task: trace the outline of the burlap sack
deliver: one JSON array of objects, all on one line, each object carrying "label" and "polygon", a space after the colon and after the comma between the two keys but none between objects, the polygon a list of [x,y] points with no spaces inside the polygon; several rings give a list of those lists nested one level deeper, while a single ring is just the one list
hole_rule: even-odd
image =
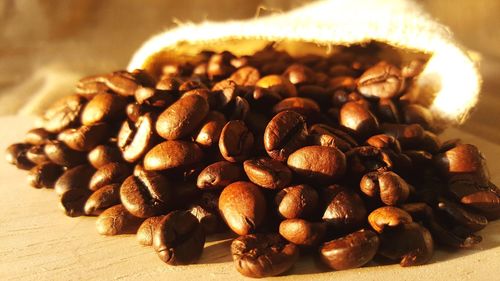
[{"label": "burlap sack", "polygon": [[215,22],[205,22],[201,24],[185,24],[157,35],[145,42],[133,56],[127,69],[143,68],[153,73],[157,72],[159,66],[168,61],[183,61],[195,59],[195,54],[204,49],[219,51],[228,50],[238,55],[249,54],[261,48],[270,42],[278,42],[279,47],[285,49],[295,55],[314,52],[327,53],[332,51],[335,46],[377,41],[391,45],[401,50],[405,54],[418,53],[430,56],[427,66],[417,81],[419,91],[415,94],[419,102],[429,107],[438,121],[439,128],[462,123],[477,101],[481,83],[481,79],[475,64],[466,51],[456,42],[448,29],[434,20],[417,4],[410,0],[332,0],[315,2],[292,11],[243,21]]}]

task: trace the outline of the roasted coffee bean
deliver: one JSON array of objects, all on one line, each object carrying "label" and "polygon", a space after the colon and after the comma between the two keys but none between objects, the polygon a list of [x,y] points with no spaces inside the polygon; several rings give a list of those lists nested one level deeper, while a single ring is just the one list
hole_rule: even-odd
[{"label": "roasted coffee bean", "polygon": [[300,84],[311,84],[315,82],[315,75],[313,70],[306,66],[299,64],[292,64],[287,68],[283,74],[284,77],[288,79],[291,83],[295,85]]},{"label": "roasted coffee bean", "polygon": [[126,111],[126,115],[129,121],[136,122],[140,116],[144,115],[146,113],[146,109],[147,110],[145,105],[141,105],[137,103],[131,103],[127,105],[125,111]]},{"label": "roasted coffee bean", "polygon": [[23,143],[17,143],[10,145],[6,150],[6,156],[5,156],[8,163],[14,165],[19,169],[28,170],[34,167],[35,163],[31,162],[27,157],[27,152],[29,148],[30,150],[31,145]]},{"label": "roasted coffee bean", "polygon": [[383,149],[390,149],[397,153],[401,153],[401,147],[397,139],[391,136],[383,134],[382,134],[371,136],[368,140],[367,138],[366,144],[367,144],[376,148]]},{"label": "roasted coffee bean", "polygon": [[108,125],[105,123],[98,123],[88,126],[82,126],[76,129],[67,129],[58,134],[58,139],[66,144],[70,148],[74,150],[81,151],[89,151],[91,150],[103,142],[107,136],[109,129]]},{"label": "roasted coffee bean", "polygon": [[291,268],[299,257],[299,250],[295,245],[286,241],[277,234],[250,234],[236,238],[231,245],[231,252],[235,267],[244,276],[255,278],[260,278],[274,276],[284,273]]},{"label": "roasted coffee bean", "polygon": [[294,111],[306,117],[310,120],[318,116],[320,112],[320,108],[318,104],[313,100],[307,98],[299,97],[289,97],[291,98],[286,98],[274,105],[273,110],[272,108],[273,113],[278,113],[284,111],[291,110],[289,111]]},{"label": "roasted coffee bean", "polygon": [[153,237],[156,229],[161,221],[165,216],[166,215],[162,215],[160,216],[156,216],[147,218],[147,219],[142,223],[137,231],[136,238],[139,244],[146,246],[151,246],[153,243]]},{"label": "roasted coffee bean", "polygon": [[278,211],[280,215],[287,219],[302,218],[308,218],[314,214],[318,210],[318,206],[319,198],[317,191],[313,188],[307,185],[302,184],[285,188],[276,194],[275,201],[278,207]]},{"label": "roasted coffee bean", "polygon": [[380,125],[380,129],[383,133],[391,136],[397,139],[400,143],[403,149],[410,148],[415,145],[417,145],[422,139],[424,135],[424,130],[421,125],[417,124],[412,124],[408,125],[404,124],[398,124],[382,123]]},{"label": "roasted coffee bean", "polygon": [[26,143],[37,146],[45,144],[47,141],[51,140],[56,136],[43,128],[36,128],[28,131],[25,136],[24,141]]},{"label": "roasted coffee bean", "polygon": [[266,214],[266,202],[264,196],[260,190],[259,187],[252,183],[248,182],[239,181],[226,186],[219,197],[219,210],[223,219],[230,228],[236,233],[240,235],[245,235],[252,232],[255,232],[263,222]]},{"label": "roasted coffee bean", "polygon": [[299,96],[313,100],[322,108],[326,108],[330,104],[331,94],[327,89],[321,86],[315,85],[303,85],[298,87],[298,94]]},{"label": "roasted coffee bean", "polygon": [[339,130],[324,124],[319,123],[314,125],[310,129],[310,133],[313,139],[313,143],[316,145],[325,146],[335,147],[344,152],[348,151],[354,147],[358,146],[357,142],[348,134],[343,131]]},{"label": "roasted coffee bean", "polygon": [[199,95],[187,95],[177,101],[170,106],[163,112],[160,115],[156,123],[156,130],[160,136],[166,139],[171,140],[179,139],[184,137],[191,133],[200,124],[207,114],[209,110],[208,101]]},{"label": "roasted coffee bean", "polygon": [[378,101],[377,108],[377,117],[383,122],[397,123],[401,123],[402,118],[400,114],[399,110],[395,102],[391,99],[381,99]]},{"label": "roasted coffee bean", "polygon": [[192,205],[188,210],[192,215],[196,217],[202,226],[204,230],[204,231],[207,235],[211,234],[216,233],[219,228],[219,223],[220,221],[216,210],[211,210],[202,206],[198,205]]},{"label": "roasted coffee bean", "polygon": [[286,78],[282,76],[278,75],[269,75],[263,77],[257,81],[256,86],[262,88],[268,89],[277,93],[283,98],[298,96],[297,91],[294,85]]},{"label": "roasted coffee bean", "polygon": [[57,133],[73,125],[77,124],[81,112],[86,102],[84,98],[78,95],[71,95],[62,98],[52,105],[45,113],[43,117],[43,128],[49,132],[53,133]]},{"label": "roasted coffee bean", "polygon": [[[175,94],[170,91],[166,90],[161,90],[148,87],[139,87],[135,92],[135,99],[139,105],[143,105],[142,104],[154,107],[164,108],[172,104],[176,99]],[[127,107],[127,114],[128,112],[128,105]]]},{"label": "roasted coffee bean", "polygon": [[390,259],[396,260],[400,260],[400,265],[404,267],[409,266],[421,265],[427,262],[432,258],[434,250],[434,243],[431,235],[426,228],[416,223],[410,223],[408,224],[403,224],[402,227],[390,231],[386,231],[380,236],[381,244],[380,242],[379,254]]},{"label": "roasted coffee bean", "polygon": [[198,188],[205,189],[215,189],[222,188],[232,183],[243,179],[243,172],[240,166],[234,163],[229,162],[225,161],[219,161],[208,166],[199,173],[197,180],[197,184]]},{"label": "roasted coffee bean", "polygon": [[419,124],[425,129],[431,129],[432,124],[434,124],[433,116],[431,112],[426,108],[420,105],[416,104],[411,104],[404,107],[402,112],[405,123],[410,124]]},{"label": "roasted coffee bean", "polygon": [[384,232],[384,229],[388,228],[389,229],[399,227],[404,224],[407,224],[413,222],[412,217],[409,213],[402,209],[390,206],[385,206],[377,209],[371,212],[368,217],[368,221],[373,229],[377,232],[380,233]]},{"label": "roasted coffee bean", "polygon": [[216,80],[227,77],[233,72],[235,68],[230,64],[231,59],[235,56],[226,51],[219,54],[215,54],[211,56],[207,64],[207,74],[210,80]]},{"label": "roasted coffee bean", "polygon": [[304,179],[320,183],[330,183],[340,179],[345,174],[346,168],[346,160],[345,156],[341,151],[334,147],[316,146],[307,146],[297,150],[290,155],[287,161],[288,167]]},{"label": "roasted coffee bean", "polygon": [[89,81],[85,83],[78,83],[75,88],[75,92],[80,95],[88,99],[89,99],[93,98],[96,94],[100,93],[104,93],[112,90],[103,82],[95,81]]},{"label": "roasted coffee bean", "polygon": [[484,228],[488,224],[488,220],[484,216],[468,211],[460,206],[459,204],[452,201],[444,198],[440,198],[437,203],[437,207],[440,212],[439,213],[454,221],[455,223],[463,226],[472,231],[478,231]]},{"label": "roasted coffee bean", "polygon": [[476,146],[469,144],[460,144],[443,153],[435,156],[435,164],[442,174],[444,176],[448,178],[456,174],[460,174],[469,173],[475,175],[480,182],[484,182],[488,180],[488,175],[485,169],[485,160],[483,156]]},{"label": "roasted coffee bean", "polygon": [[458,249],[465,248],[469,248],[473,247],[482,241],[482,237],[466,231],[460,231],[458,227],[454,227],[450,230],[441,223],[439,223],[435,220],[430,220],[427,224],[434,240],[444,246]]},{"label": "roasted coffee bean", "polygon": [[106,75],[103,81],[112,91],[123,96],[133,96],[135,92],[139,86],[139,82],[133,73],[129,73],[125,71],[116,71],[109,75]]},{"label": "roasted coffee bean", "polygon": [[121,96],[109,93],[101,93],[93,97],[85,106],[81,114],[81,122],[85,125],[91,125],[106,121],[114,120],[125,115],[126,99]]},{"label": "roasted coffee bean", "polygon": [[115,162],[119,162],[123,161],[121,154],[117,146],[113,143],[114,144],[107,144],[99,145],[93,149],[88,153],[88,160],[93,167],[97,169],[107,164]]},{"label": "roasted coffee bean", "polygon": [[324,236],[326,232],[326,224],[319,222],[310,222],[303,219],[286,219],[281,222],[279,226],[279,232],[285,239],[294,244],[300,246],[313,246],[318,245],[322,241]]},{"label": "roasted coffee bean", "polygon": [[363,176],[360,183],[361,191],[366,195],[373,198],[379,197],[382,202],[387,205],[397,205],[405,202],[409,196],[411,187],[405,180],[392,171],[378,171],[374,172],[370,172]]},{"label": "roasted coffee bean", "polygon": [[171,185],[165,177],[158,173],[151,171],[147,171],[142,168],[134,170],[134,174],[125,179],[120,188],[120,197],[123,205],[132,215],[143,218],[159,215],[166,212],[169,208],[169,204],[173,197],[173,193]]},{"label": "roasted coffee bean", "polygon": [[249,179],[254,183],[262,187],[269,189],[282,189],[290,183],[292,179],[292,172],[287,166],[280,162],[270,158],[264,157],[244,161],[243,165],[245,172]]},{"label": "roasted coffee bean", "polygon": [[364,223],[366,219],[367,212],[363,202],[359,196],[351,190],[339,185],[331,185],[322,190],[321,197],[325,204],[326,208],[325,208],[321,219],[329,224],[328,225],[336,231],[345,232],[354,230]]},{"label": "roasted coffee bean", "polygon": [[382,61],[364,72],[358,80],[358,91],[365,96],[371,98],[391,98],[399,96],[404,86],[404,81],[402,78],[401,70],[394,66],[386,62]]},{"label": "roasted coffee bean", "polygon": [[342,270],[360,267],[371,261],[377,252],[379,247],[380,241],[376,234],[369,230],[362,229],[337,239],[324,243],[320,248],[320,258],[326,265],[336,270]]},{"label": "roasted coffee bean", "polygon": [[186,168],[201,161],[203,157],[203,152],[195,143],[184,141],[165,141],[152,148],[145,156],[143,162],[146,170],[165,170],[177,168]]},{"label": "roasted coffee bean", "polygon": [[127,178],[133,172],[130,166],[124,163],[117,162],[113,162],[100,167],[93,175],[89,183],[89,190],[95,191],[105,186],[116,183],[121,184],[125,178]]},{"label": "roasted coffee bean", "polygon": [[153,240],[153,247],[161,260],[168,264],[175,265],[180,265],[193,263],[197,261],[202,253],[205,241],[205,234],[203,228],[195,216],[186,211],[175,211],[166,215],[155,228]]},{"label": "roasted coffee bean", "polygon": [[121,203],[120,198],[120,183],[114,183],[102,187],[98,190],[94,191],[86,201],[84,205],[84,213],[87,215],[98,215],[108,208]]},{"label": "roasted coffee bean", "polygon": [[53,188],[56,181],[61,176],[64,171],[63,167],[49,162],[45,162],[37,165],[30,170],[27,177],[28,182],[32,187],[39,188]]},{"label": "roasted coffee bean", "polygon": [[265,130],[263,139],[265,148],[270,157],[279,161],[286,161],[289,156],[296,150],[305,145],[307,134],[307,130],[305,120],[303,116],[293,111],[285,111],[279,113],[272,118]]},{"label": "roasted coffee bean", "polygon": [[98,217],[96,221],[96,226],[98,234],[109,236],[128,233],[134,233],[137,229],[143,220],[130,214],[127,210],[122,204],[118,204],[103,211]]},{"label": "roasted coffee bean", "polygon": [[237,84],[233,81],[229,79],[221,81],[217,83],[212,87],[212,91],[210,94],[214,100],[212,108],[221,109],[225,107],[236,98],[237,94]]},{"label": "roasted coffee bean", "polygon": [[383,154],[381,150],[372,146],[360,146],[354,148],[346,153],[348,172],[349,177],[355,179],[360,179],[365,174],[369,172],[378,170],[382,168],[391,167],[393,163],[386,158]]},{"label": "roasted coffee bean", "polygon": [[155,118],[154,114],[150,113],[146,113],[138,118],[134,123],[127,121],[123,123],[118,136],[117,144],[120,149],[125,160],[132,163],[138,161],[156,142],[158,138],[154,130]]},{"label": "roasted coffee bean", "polygon": [[54,188],[56,193],[60,196],[68,190],[73,189],[82,189],[89,190],[88,186],[91,178],[95,171],[95,169],[89,165],[85,164],[83,165],[77,166],[67,170],[61,175],[55,183]]},{"label": "roasted coffee bean", "polygon": [[87,189],[68,189],[61,194],[60,201],[60,206],[67,216],[74,217],[84,215],[84,207],[85,203],[90,195],[91,195],[91,191]]},{"label": "roasted coffee bean", "polygon": [[207,115],[200,128],[196,134],[194,138],[196,143],[203,147],[210,147],[215,146],[218,142],[223,128],[227,121],[224,115],[217,111],[210,111]]},{"label": "roasted coffee bean", "polygon": [[239,96],[236,96],[228,105],[224,110],[226,115],[229,120],[245,120],[250,110],[250,105],[248,101],[244,98]]},{"label": "roasted coffee bean", "polygon": [[191,77],[193,78],[187,80],[180,85],[178,90],[184,93],[191,92],[191,90],[193,94],[197,94],[201,96],[204,96],[204,94],[194,90],[199,90],[203,92],[205,92],[205,90],[208,90],[207,86],[198,79],[194,77]]},{"label": "roasted coffee bean", "polygon": [[86,157],[84,153],[79,151],[74,150],[70,148],[62,142],[57,140],[48,142],[44,147],[44,150],[46,155],[50,160],[52,162],[59,165],[69,167],[73,167],[82,164],[86,162]]},{"label": "roasted coffee bean", "polygon": [[379,124],[375,116],[367,109],[359,104],[355,102],[347,102],[341,107],[339,117],[339,124],[352,131],[351,132],[355,135],[360,139],[365,139],[378,131]]},{"label": "roasted coffee bean", "polygon": [[43,145],[36,145],[31,147],[26,151],[25,156],[29,161],[35,164],[41,164],[46,162],[50,162],[50,160],[45,153]]},{"label": "roasted coffee bean", "polygon": [[260,74],[258,70],[256,68],[249,66],[244,66],[235,71],[228,79],[234,81],[237,85],[242,86],[254,86],[260,78]]},{"label": "roasted coffee bean", "polygon": [[227,122],[222,130],[221,135],[219,141],[219,148],[222,155],[227,161],[234,162],[240,162],[246,160],[250,154],[252,148],[254,144],[254,137],[252,133],[246,126],[244,122],[240,120],[235,120]]}]

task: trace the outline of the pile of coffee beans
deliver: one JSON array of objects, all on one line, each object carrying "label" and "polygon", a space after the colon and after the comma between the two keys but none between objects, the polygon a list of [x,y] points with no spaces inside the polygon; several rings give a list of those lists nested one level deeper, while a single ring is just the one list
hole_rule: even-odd
[{"label": "pile of coffee beans", "polygon": [[202,52],[195,63],[165,63],[157,73],[119,71],[85,78],[78,82],[74,94],[62,98],[51,106],[22,142],[11,145],[7,150],[7,161],[20,169],[28,170],[28,183],[35,188],[53,188],[59,196],[61,209],[69,216],[97,216],[96,229],[102,235],[136,233],[139,244],[152,246],[161,260],[172,265],[195,263],[202,253],[207,235],[230,231],[238,235],[230,249],[236,269],[245,276],[260,277],[279,275],[289,270],[301,255],[315,256],[331,269],[340,270],[362,267],[374,259],[399,263],[403,266],[422,265],[430,260],[436,247],[469,248],[483,239],[475,233],[500,216],[500,191],[489,179],[484,158],[476,147],[456,139],[443,142],[437,137],[433,116],[427,108],[414,101],[416,79],[426,64],[425,60],[406,61],[395,55],[382,58],[381,50],[375,46],[344,47],[326,57],[315,55],[296,57],[268,46],[250,56],[236,56],[229,52]]}]

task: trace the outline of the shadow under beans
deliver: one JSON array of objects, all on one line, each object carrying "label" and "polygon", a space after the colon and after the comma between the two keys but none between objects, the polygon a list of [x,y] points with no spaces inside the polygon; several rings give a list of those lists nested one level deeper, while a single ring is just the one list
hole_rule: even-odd
[{"label": "shadow under beans", "polygon": [[201,257],[198,263],[201,264],[211,264],[231,262],[232,260],[230,248],[232,242],[234,238],[229,234],[219,235],[214,236],[216,237],[209,236]]}]

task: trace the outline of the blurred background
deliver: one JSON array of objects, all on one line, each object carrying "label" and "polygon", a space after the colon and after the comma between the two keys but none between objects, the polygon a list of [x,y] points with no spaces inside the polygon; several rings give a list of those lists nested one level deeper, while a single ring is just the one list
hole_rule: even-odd
[{"label": "blurred background", "polygon": [[[47,103],[39,93],[52,89],[69,89],[59,95],[64,95],[71,91],[73,85],[81,76],[125,68],[133,52],[149,37],[167,28],[187,22],[216,21],[251,18],[259,15],[287,11],[310,1],[304,0],[190,0],[186,1],[168,0],[0,0],[0,115],[23,114],[32,114],[29,104]],[[485,81],[480,103],[472,117],[462,128],[468,131],[479,134],[500,143],[500,130],[497,130],[496,118],[500,117],[497,112],[500,107],[500,79],[496,79],[500,74],[500,0],[416,0],[433,16],[450,28],[462,44],[482,55],[481,70]]]}]

